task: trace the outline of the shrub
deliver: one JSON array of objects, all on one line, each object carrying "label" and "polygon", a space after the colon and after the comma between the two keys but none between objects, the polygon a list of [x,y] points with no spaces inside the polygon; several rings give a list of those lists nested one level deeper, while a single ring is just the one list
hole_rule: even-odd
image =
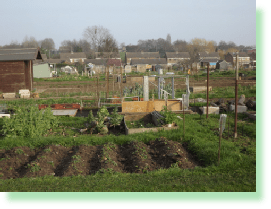
[{"label": "shrub", "polygon": [[10,118],[4,118],[3,123],[2,130],[1,132],[7,137],[20,136],[33,138],[34,137],[41,136],[45,134],[49,129],[54,127],[58,125],[58,121],[57,119],[53,114],[50,108],[48,108],[43,111],[39,111],[38,107],[34,106],[32,106],[28,108],[24,107],[19,107],[15,110],[15,114],[10,116],[12,117]]},{"label": "shrub", "polygon": [[160,112],[162,116],[163,116],[165,117],[161,119],[167,124],[173,124],[171,123],[176,122],[177,117],[176,114],[172,113],[172,111],[168,110],[166,106],[163,106],[163,110]]},{"label": "shrub", "polygon": [[110,122],[115,128],[116,125],[120,125],[121,122],[123,118],[123,116],[118,114],[117,111],[117,107],[115,107],[113,112],[111,116]]}]

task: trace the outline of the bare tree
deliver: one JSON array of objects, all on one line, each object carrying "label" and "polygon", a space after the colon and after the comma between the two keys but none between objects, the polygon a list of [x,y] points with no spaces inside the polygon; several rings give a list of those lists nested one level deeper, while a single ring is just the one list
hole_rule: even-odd
[{"label": "bare tree", "polygon": [[227,50],[228,47],[226,42],[222,40],[221,40],[218,45],[218,48],[222,50]]},{"label": "bare tree", "polygon": [[184,40],[178,40],[177,38],[177,40],[173,42],[173,47],[175,51],[184,52],[188,51],[187,50],[187,42]]},{"label": "bare tree", "polygon": [[12,40],[9,45],[6,45],[2,47],[8,49],[20,48],[21,48],[21,47],[20,43],[16,40],[14,41]]},{"label": "bare tree", "polygon": [[41,48],[48,50],[50,50],[55,48],[55,44],[52,38],[45,38],[45,39],[41,41]]},{"label": "bare tree", "polygon": [[28,36],[25,36],[25,37],[22,43],[22,47],[25,48],[36,48],[40,45],[38,45],[38,41],[33,37],[32,36],[28,38]]},{"label": "bare tree", "polygon": [[109,30],[101,26],[91,26],[93,27],[88,27],[84,30],[83,35],[85,39],[89,42],[93,50],[98,51],[98,49],[101,49],[104,44],[106,40],[110,40],[111,38],[113,41],[113,37],[110,33]]},{"label": "bare tree", "polygon": [[236,45],[233,41],[229,41],[228,44],[228,48],[235,48],[236,46]]}]

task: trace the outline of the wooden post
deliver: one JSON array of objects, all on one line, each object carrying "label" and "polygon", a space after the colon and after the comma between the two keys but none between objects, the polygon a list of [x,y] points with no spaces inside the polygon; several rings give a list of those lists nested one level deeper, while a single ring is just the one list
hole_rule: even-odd
[{"label": "wooden post", "polygon": [[219,143],[218,156],[218,165],[219,167],[220,159],[220,152],[221,144],[222,130],[222,119],[220,119],[220,126],[219,139]]},{"label": "wooden post", "polygon": [[184,107],[184,96],[182,100],[183,112],[183,140],[185,137],[185,120]]},{"label": "wooden post", "polygon": [[123,91],[122,87],[123,79],[122,67],[120,67],[121,75],[120,83],[121,81],[120,88],[121,88],[120,91],[121,93],[120,98],[123,98]]},{"label": "wooden post", "polygon": [[226,139],[229,139],[229,117],[228,120],[228,138]]},{"label": "wooden post", "polygon": [[[106,67],[107,83],[107,86],[106,99],[107,100],[107,99],[109,96],[109,66]],[[106,102],[107,102],[107,101],[106,101]]]},{"label": "wooden post", "polygon": [[235,123],[234,134],[234,138],[237,138],[237,112],[238,96],[238,66],[239,68],[238,63],[238,61],[239,57],[237,53],[236,56],[236,74],[235,89]]},{"label": "wooden post", "polygon": [[[113,87],[113,94],[114,94],[114,80],[115,70],[115,66],[114,64],[113,71],[113,83],[112,81]],[[113,96],[114,96],[114,95],[113,95]]]},{"label": "wooden post", "polygon": [[207,65],[207,101],[206,116],[207,120],[208,118],[208,108],[209,104],[208,106],[209,100],[209,62]]},{"label": "wooden post", "polygon": [[99,76],[97,74],[97,107],[99,103]]}]

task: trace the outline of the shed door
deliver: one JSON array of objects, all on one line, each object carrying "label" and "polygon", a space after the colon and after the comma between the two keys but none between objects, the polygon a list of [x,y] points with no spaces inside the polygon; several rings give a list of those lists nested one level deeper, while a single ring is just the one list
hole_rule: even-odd
[{"label": "shed door", "polygon": [[24,61],[25,65],[25,73],[24,71],[25,75],[25,89],[29,89],[31,92],[31,74],[30,70],[31,72],[30,66],[31,68],[30,63],[30,61]]}]

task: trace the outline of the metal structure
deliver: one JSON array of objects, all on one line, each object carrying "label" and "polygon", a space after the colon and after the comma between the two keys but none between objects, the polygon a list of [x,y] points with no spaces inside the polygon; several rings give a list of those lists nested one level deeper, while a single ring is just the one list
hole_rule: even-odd
[{"label": "metal structure", "polygon": [[[120,100],[122,101],[121,98],[108,98],[102,97],[104,98],[99,98],[98,103],[98,107],[101,107],[103,105],[119,105],[122,103],[108,103],[104,101],[109,100]],[[135,98],[137,97],[138,99],[138,101],[140,101],[140,97],[139,96],[134,96],[132,97],[123,97],[122,99],[131,98]]]}]

